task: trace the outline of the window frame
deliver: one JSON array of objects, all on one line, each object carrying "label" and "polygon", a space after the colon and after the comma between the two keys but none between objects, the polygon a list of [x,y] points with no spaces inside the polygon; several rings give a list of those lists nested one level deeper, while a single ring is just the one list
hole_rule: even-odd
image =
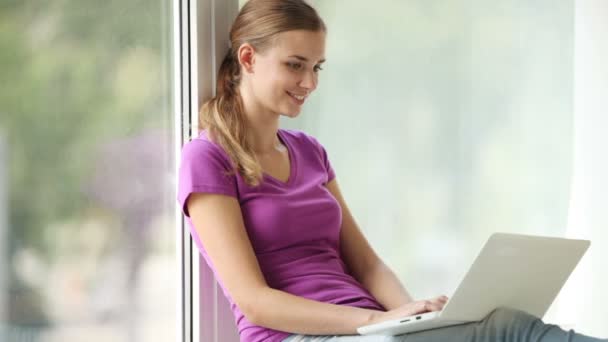
[{"label": "window frame", "polygon": [[[223,57],[228,48],[228,40],[230,27],[239,10],[238,0],[175,0],[174,5],[174,26],[176,73],[175,87],[176,101],[176,155],[175,172],[179,166],[182,145],[198,134],[198,110],[204,101],[215,95],[216,76]],[[239,338],[230,306],[216,280],[212,271],[204,261],[192,239],[180,208],[176,212],[178,255],[180,267],[179,319],[178,340],[186,342],[204,341],[218,342],[233,341],[238,342]]]}]

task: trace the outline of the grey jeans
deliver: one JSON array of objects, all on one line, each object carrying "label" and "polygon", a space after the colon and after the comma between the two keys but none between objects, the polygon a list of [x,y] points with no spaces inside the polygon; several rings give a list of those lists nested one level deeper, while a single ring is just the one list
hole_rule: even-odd
[{"label": "grey jeans", "polygon": [[283,342],[366,342],[469,342],[496,342],[500,341],[509,342],[521,341],[548,342],[589,342],[608,341],[608,339],[601,339],[587,336],[570,331],[565,331],[555,325],[546,324],[540,319],[525,312],[507,308],[498,308],[491,313],[483,320],[478,322],[394,336],[369,335],[365,336],[353,335],[320,336],[308,335],[292,335],[286,338]]}]

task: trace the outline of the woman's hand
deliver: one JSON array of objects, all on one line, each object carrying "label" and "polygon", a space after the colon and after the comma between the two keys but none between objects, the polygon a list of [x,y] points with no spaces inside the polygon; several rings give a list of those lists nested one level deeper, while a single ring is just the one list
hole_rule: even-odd
[{"label": "woman's hand", "polygon": [[438,311],[442,310],[448,299],[448,297],[443,295],[438,297],[426,300],[413,301],[395,309],[385,312],[379,312],[372,317],[369,324],[373,324],[394,319],[430,312]]}]

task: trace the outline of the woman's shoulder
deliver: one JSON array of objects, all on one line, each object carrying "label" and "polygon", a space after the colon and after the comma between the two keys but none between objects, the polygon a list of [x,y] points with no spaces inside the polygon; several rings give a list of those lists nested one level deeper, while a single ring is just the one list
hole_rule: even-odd
[{"label": "woman's shoulder", "polygon": [[302,131],[294,130],[280,130],[285,136],[289,136],[289,140],[296,141],[296,144],[299,148],[300,155],[322,165],[327,173],[327,181],[330,181],[336,176],[330,164],[327,152],[322,144],[313,136]]},{"label": "woman's shoulder", "polygon": [[229,157],[221,146],[209,138],[206,131],[202,129],[197,136],[191,138],[188,142],[184,143],[182,150],[182,156],[185,157],[199,158],[210,159],[208,158],[220,160],[227,162],[229,161]]},{"label": "woman's shoulder", "polygon": [[222,147],[217,143],[210,139],[206,130],[202,130],[195,136],[191,137],[189,141],[185,142],[183,146],[184,148],[193,149],[206,149],[213,150],[219,152],[224,152]]},{"label": "woman's shoulder", "polygon": [[301,145],[304,145],[308,147],[312,145],[317,148],[320,144],[317,139],[313,136],[305,132],[300,130],[290,129],[280,129],[281,133],[288,136],[291,140]]}]

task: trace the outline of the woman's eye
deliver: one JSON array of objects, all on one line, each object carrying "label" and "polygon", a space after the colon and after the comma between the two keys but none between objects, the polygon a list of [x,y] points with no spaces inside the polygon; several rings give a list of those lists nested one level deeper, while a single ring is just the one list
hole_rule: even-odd
[{"label": "woman's eye", "polygon": [[300,63],[287,63],[290,68],[294,70],[300,70],[302,68],[302,64]]},{"label": "woman's eye", "polygon": [[[290,68],[295,71],[300,71],[304,69],[304,65],[302,63],[288,62],[287,64],[289,68]],[[313,69],[314,72],[318,72],[323,69],[320,65],[316,65]]]}]

